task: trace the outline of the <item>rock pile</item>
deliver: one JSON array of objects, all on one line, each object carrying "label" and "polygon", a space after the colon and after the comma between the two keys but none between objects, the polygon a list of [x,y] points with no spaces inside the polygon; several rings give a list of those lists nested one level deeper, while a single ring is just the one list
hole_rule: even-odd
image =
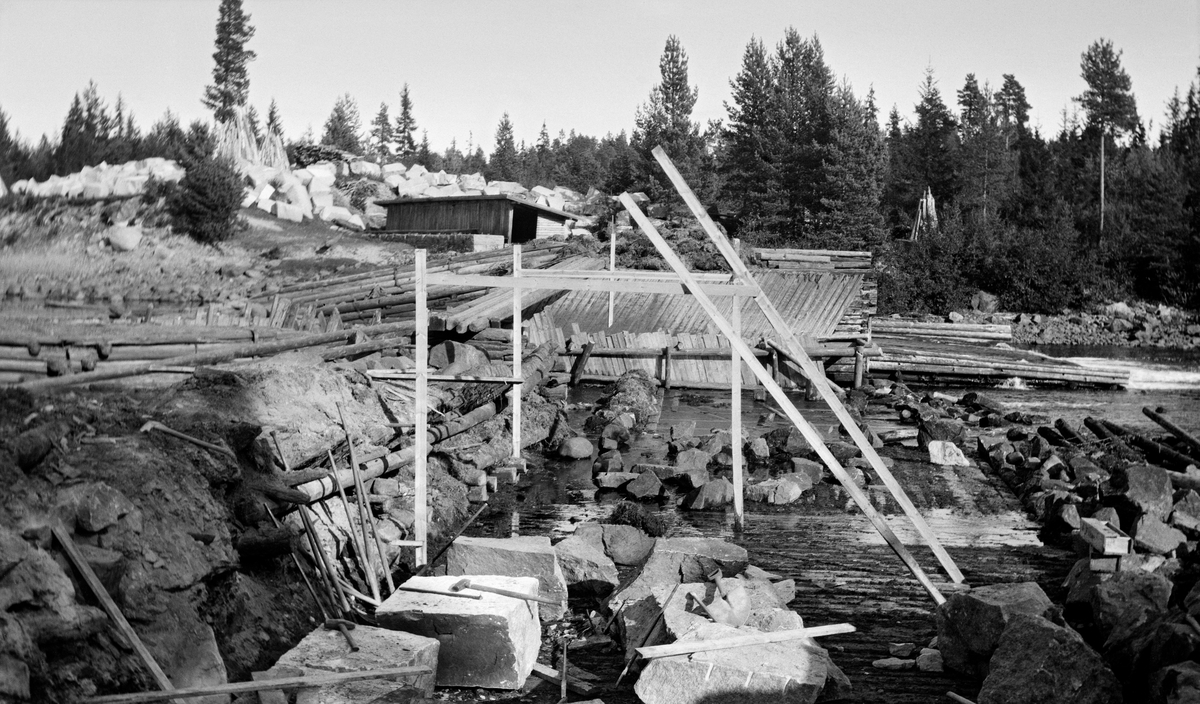
[{"label": "rock pile", "polygon": [[119,165],[100,164],[95,166],[85,166],[81,171],[64,176],[53,175],[43,182],[30,179],[16,181],[10,186],[11,193],[41,198],[57,197],[90,199],[89,200],[140,195],[151,180],[176,183],[184,177],[186,171],[175,162],[157,156],[145,159],[127,162]]},{"label": "rock pile", "polygon": [[1159,304],[1115,302],[1107,305],[1100,311],[1092,313],[1083,312],[1060,315],[1023,314],[1016,316],[1013,322],[1014,341],[1023,344],[1050,344],[1172,347],[1185,349],[1200,347],[1200,322],[1186,312],[1170,306]]}]

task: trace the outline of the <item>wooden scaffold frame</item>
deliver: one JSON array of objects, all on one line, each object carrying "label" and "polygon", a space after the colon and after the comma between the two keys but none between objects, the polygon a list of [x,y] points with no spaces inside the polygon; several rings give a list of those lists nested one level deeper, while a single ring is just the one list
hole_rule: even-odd
[{"label": "wooden scaffold frame", "polygon": [[[426,562],[426,421],[428,313],[424,304],[428,285],[465,285],[513,289],[513,377],[495,381],[512,385],[510,396],[513,413],[513,460],[522,464],[520,438],[522,323],[521,291],[525,289],[589,290],[593,291],[661,293],[692,295],[732,346],[730,378],[733,395],[731,426],[733,457],[735,523],[739,528],[744,520],[741,432],[741,368],[744,363],[810,444],[872,524],[931,597],[940,604],[946,599],[828,448],[822,436],[806,420],[776,380],[741,337],[741,302],[746,297],[754,300],[779,337],[778,348],[800,368],[817,394],[826,402],[951,579],[961,584],[963,575],[839,399],[820,368],[805,351],[799,339],[751,275],[734,246],[717,227],[660,146],[652,151],[675,187],[732,271],[728,281],[715,282],[691,273],[627,192],[619,197],[622,204],[671,268],[673,272],[621,271],[611,267],[606,271],[522,271],[520,245],[513,245],[513,273],[512,277],[425,272],[425,252],[418,249],[415,280],[417,288],[416,335],[416,527],[418,543],[417,567]],[[734,296],[731,318],[727,320],[712,302],[712,296]]]}]

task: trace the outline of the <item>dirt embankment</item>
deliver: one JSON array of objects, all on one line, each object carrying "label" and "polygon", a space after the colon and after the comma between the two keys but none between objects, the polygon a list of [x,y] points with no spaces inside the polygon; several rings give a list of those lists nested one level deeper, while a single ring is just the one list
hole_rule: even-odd
[{"label": "dirt embankment", "polygon": [[[152,653],[177,686],[223,679],[240,679],[266,667],[314,627],[316,610],[289,558],[239,555],[239,540],[254,529],[255,510],[265,501],[282,514],[287,506],[269,499],[281,486],[278,467],[262,467],[261,444],[266,433],[275,429],[290,463],[323,453],[341,439],[337,405],[341,405],[351,430],[365,441],[363,452],[392,439],[391,413],[360,376],[296,355],[198,376],[165,391],[80,391],[36,398],[22,392],[0,391],[0,481],[5,486],[0,507],[0,682],[19,682],[28,671],[29,697],[38,702],[69,702],[95,693],[155,689],[130,649],[116,637],[86,586],[80,583],[49,531],[52,524],[64,526]],[[432,536],[444,535],[466,513],[465,486],[434,467],[430,474]],[[234,450],[237,460],[154,431],[138,432],[148,419]],[[22,693],[0,688],[0,700]]]}]

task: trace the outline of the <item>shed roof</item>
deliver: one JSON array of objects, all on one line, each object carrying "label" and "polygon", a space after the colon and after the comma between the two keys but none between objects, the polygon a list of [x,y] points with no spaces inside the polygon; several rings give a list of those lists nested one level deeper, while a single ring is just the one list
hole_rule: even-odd
[{"label": "shed roof", "polygon": [[494,200],[507,200],[517,205],[531,208],[560,220],[578,220],[581,216],[577,214],[559,210],[538,204],[510,194],[500,194],[496,195],[469,195],[438,197],[419,197],[415,198],[401,197],[374,201],[380,206],[434,203],[471,202]]}]

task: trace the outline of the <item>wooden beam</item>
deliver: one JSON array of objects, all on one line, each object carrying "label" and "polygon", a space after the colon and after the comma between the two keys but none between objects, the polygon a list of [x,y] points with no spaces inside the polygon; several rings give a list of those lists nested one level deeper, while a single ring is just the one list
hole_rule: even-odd
[{"label": "wooden beam", "polygon": [[[760,289],[754,300],[780,337],[781,345],[799,364],[819,395],[823,398],[919,533],[931,548],[943,568],[955,583],[962,583],[964,576],[895,478],[834,392],[823,373],[806,353],[802,343],[765,293]],[[653,154],[702,227],[735,273],[743,283],[751,283],[753,279],[748,269],[723,233],[718,228],[661,147],[654,147]]]},{"label": "wooden beam", "polygon": [[[870,499],[858,486],[825,445],[822,437],[806,420],[785,393],[758,361],[753,351],[738,337],[712,301],[701,290],[694,293],[695,299],[736,349],[745,363],[754,373],[776,402],[815,450],[871,522],[922,585],[938,604],[944,603],[944,598],[923,570],[872,505]],[[655,245],[660,254],[685,283],[690,279],[690,272],[629,195],[625,193],[620,196],[620,200],[638,224]]]},{"label": "wooden beam", "polygon": [[173,699],[180,697],[180,690],[175,690],[174,686],[136,633],[75,544],[71,536],[59,525],[52,525],[51,530],[70,561],[99,602],[117,629],[133,648],[135,652],[162,691],[151,694],[158,695],[153,701]]},{"label": "wooden beam", "polygon": [[570,385],[575,386],[578,384],[588,360],[592,355],[595,344],[594,342],[589,342],[584,345],[582,350],[571,369]]},{"label": "wooden beam", "polygon": [[[742,530],[744,522],[744,495],[741,416],[742,410],[742,380],[741,359],[736,349],[731,348],[730,372],[731,392],[731,437],[734,502],[734,520],[735,530]],[[731,324],[735,338],[741,339],[742,332],[741,309],[742,299],[736,298],[732,301]]]},{"label": "wooden beam", "polygon": [[[429,381],[518,384],[524,383],[522,378],[502,376],[466,376],[427,374],[425,378]],[[397,370],[368,370],[363,373],[370,378],[401,380],[415,380],[417,376],[416,372],[412,372]]]},{"label": "wooden beam", "polygon": [[[562,684],[562,676],[560,672],[555,669],[540,663],[535,663],[532,670],[532,675],[551,683],[558,684]],[[568,675],[566,681],[566,685],[569,690],[577,694],[585,696],[589,696],[596,692],[599,687],[583,682]]]},{"label": "wooden beam", "polygon": [[398,667],[367,671],[330,673],[245,682],[230,683],[174,690],[173,692],[148,692],[107,695],[85,699],[86,704],[137,704],[162,701],[169,698],[191,698],[215,695],[226,695],[286,689],[314,688],[347,682],[392,677],[405,677],[429,674],[433,671],[427,667]]},{"label": "wooden beam", "polygon": [[[514,286],[512,301],[512,377],[521,378],[523,342],[522,325],[522,289]],[[522,440],[521,436],[522,412],[522,390],[518,387],[512,387],[509,392],[511,406],[512,422],[511,436],[512,440],[512,458],[519,461],[522,457]],[[513,244],[512,282],[522,282],[521,245]]]},{"label": "wooden beam", "polygon": [[810,638],[851,633],[855,632],[856,628],[850,624],[834,624],[830,625],[763,633],[709,640],[684,641],[661,645],[640,647],[636,650],[643,658],[650,659],[694,653],[800,640]]},{"label": "wooden beam", "polygon": [[555,270],[544,275],[515,278],[511,277],[480,275],[460,275],[447,273],[431,274],[429,283],[443,285],[519,289],[545,289],[587,291],[611,291],[622,293],[687,294],[690,288],[698,288],[713,296],[752,296],[756,294],[756,288],[742,285],[715,283],[694,283],[689,287],[678,282],[664,281],[650,281],[639,279],[622,279],[619,274],[599,274],[591,271],[592,279],[558,276]]},{"label": "wooden beam", "polygon": [[428,545],[427,529],[428,519],[427,509],[428,417],[427,403],[428,393],[428,330],[429,320],[427,304],[427,294],[426,249],[417,249],[414,267],[416,294],[414,360],[416,371],[414,417],[415,460],[414,473],[414,538],[423,545],[415,550],[414,567],[418,568],[426,564]]}]

